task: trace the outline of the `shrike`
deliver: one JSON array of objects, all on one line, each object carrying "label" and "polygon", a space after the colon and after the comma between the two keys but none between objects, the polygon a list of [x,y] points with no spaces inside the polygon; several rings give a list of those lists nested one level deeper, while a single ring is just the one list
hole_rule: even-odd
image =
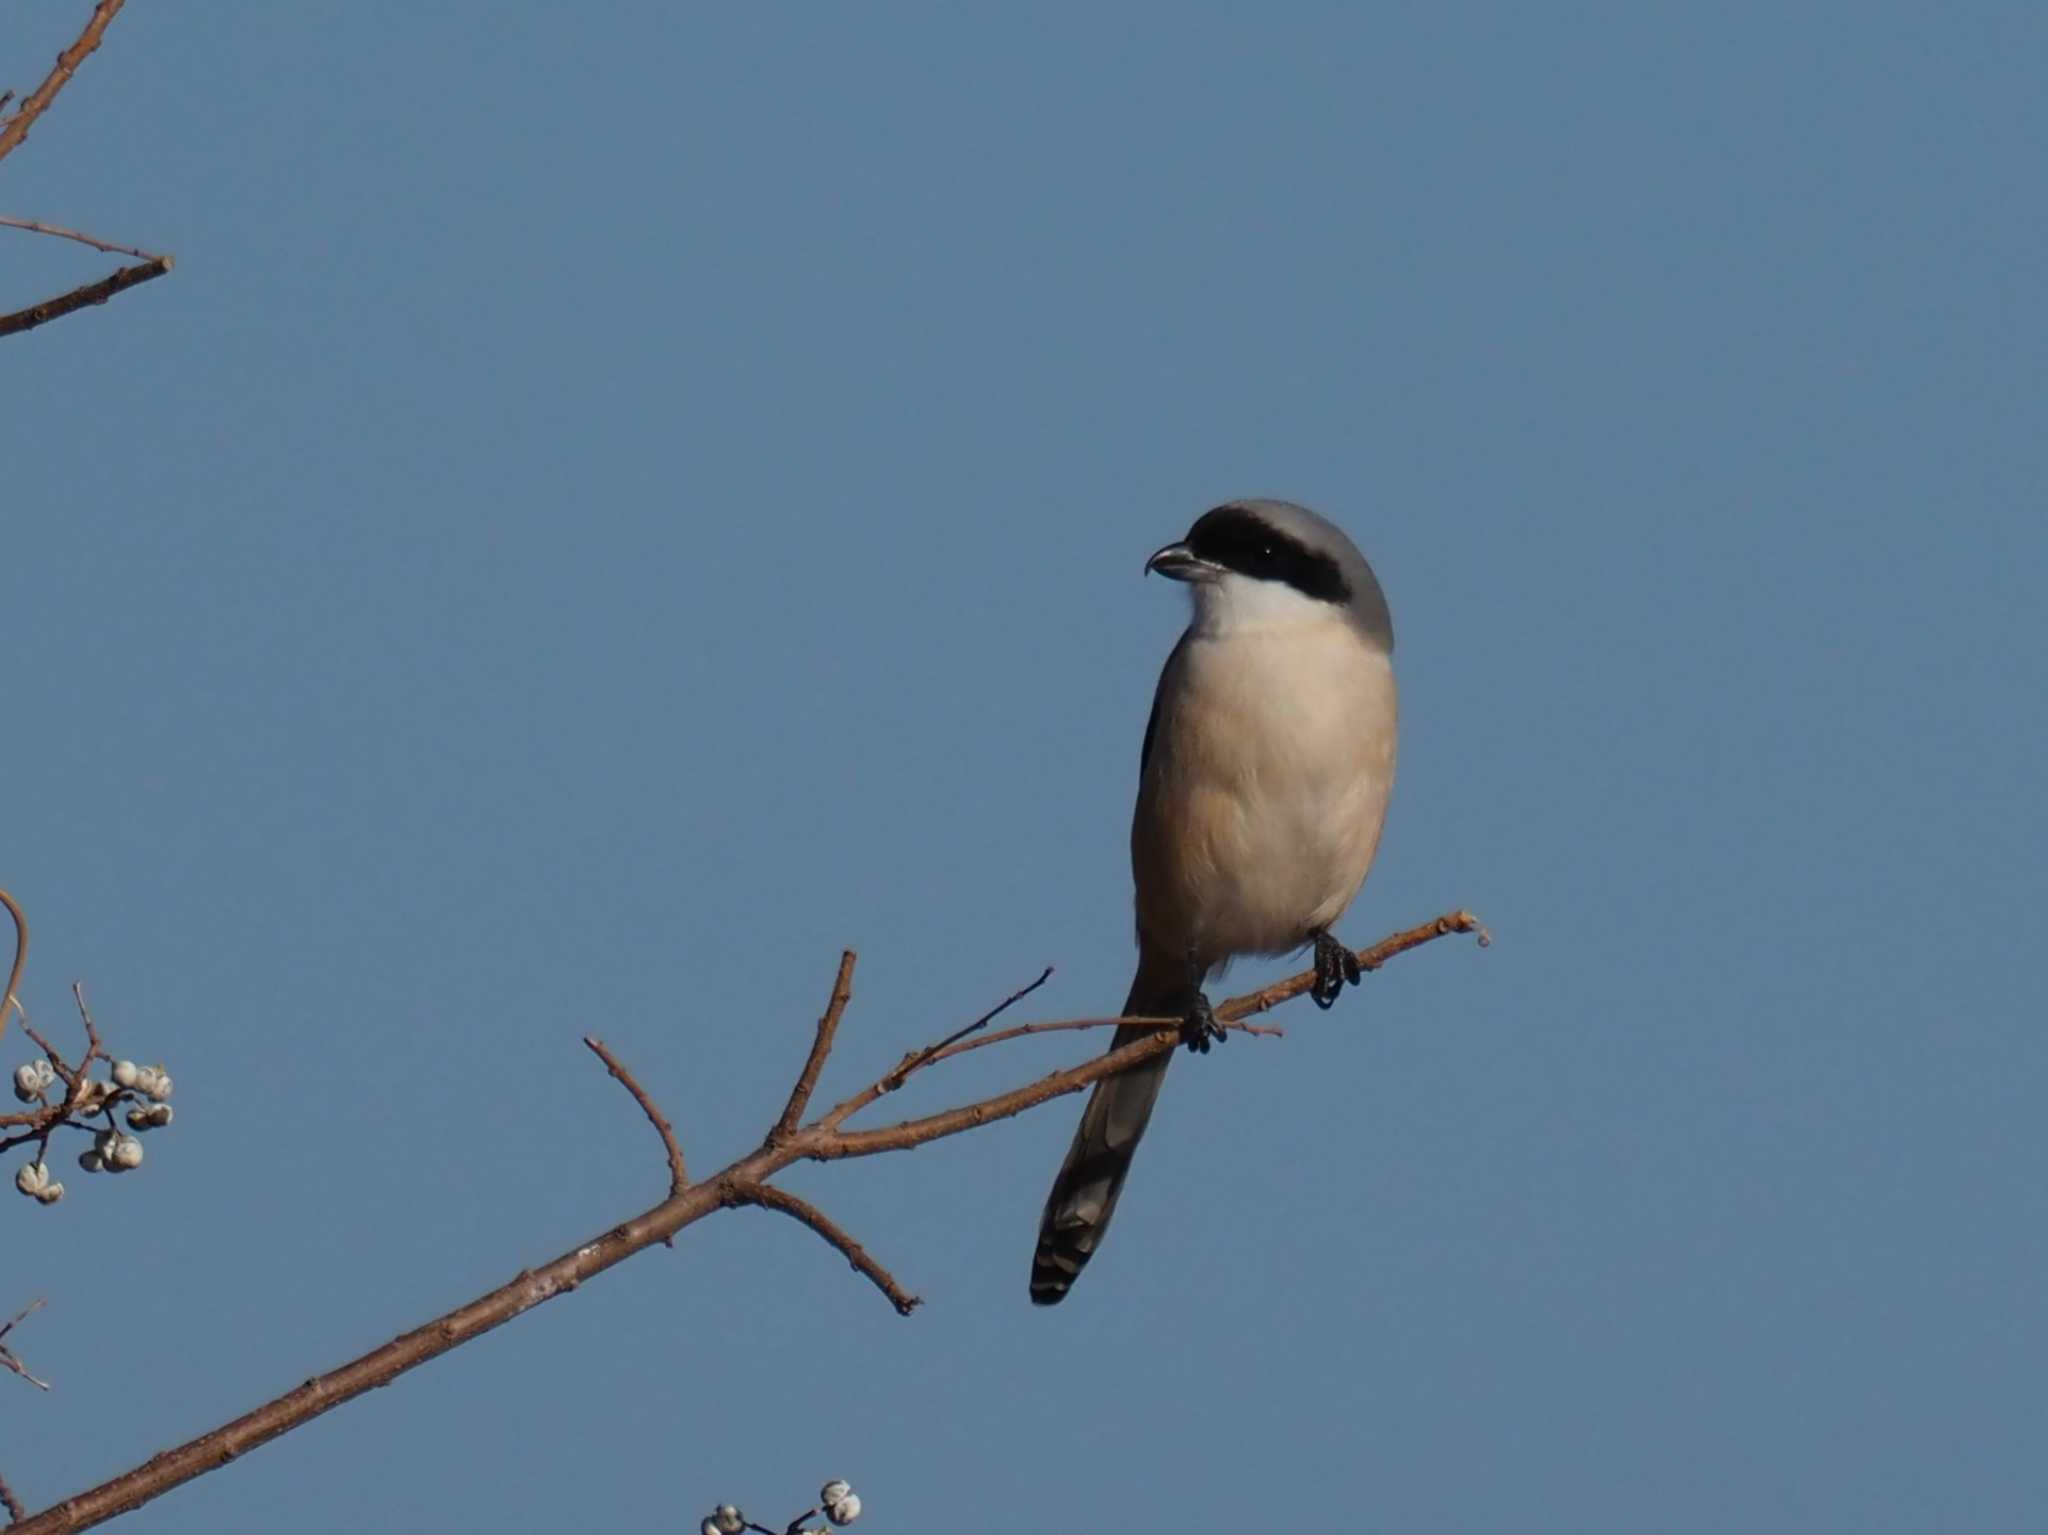
[{"label": "shrike", "polygon": [[[1154,552],[1144,568],[1188,584],[1194,614],[1161,673],[1145,735],[1131,838],[1139,961],[1122,1017],[1182,1017],[1190,1048],[1204,1052],[1219,1030],[1202,987],[1238,956],[1286,954],[1313,945],[1317,978],[1312,995],[1326,1009],[1360,972],[1350,952],[1328,931],[1357,894],[1375,855],[1395,771],[1397,707],[1390,614],[1373,570],[1343,532],[1312,511],[1280,500],[1247,500],[1223,505],[1199,517],[1183,540]],[[1029,1288],[1035,1304],[1061,1301],[1106,1231],[1171,1058],[1169,1053],[1096,1085],[1043,1212]],[[1145,1036],[1154,1026],[1119,1027],[1111,1049]]]}]

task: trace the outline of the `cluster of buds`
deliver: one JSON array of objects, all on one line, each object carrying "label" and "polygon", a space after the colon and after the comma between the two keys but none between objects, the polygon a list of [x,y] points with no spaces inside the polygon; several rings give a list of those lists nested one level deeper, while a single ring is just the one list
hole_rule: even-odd
[{"label": "cluster of buds", "polygon": [[[49,1059],[38,1059],[16,1069],[13,1082],[16,1097],[24,1102],[50,1106],[52,1088],[57,1089],[68,1122],[86,1129],[80,1122],[86,1115],[106,1114],[108,1126],[95,1134],[92,1146],[78,1157],[79,1165],[87,1172],[123,1173],[140,1167],[145,1157],[141,1140],[113,1124],[115,1110],[126,1103],[125,1121],[129,1131],[144,1132],[170,1125],[174,1113],[168,1101],[173,1091],[173,1077],[160,1065],[142,1065],[126,1060],[113,1061],[108,1079],[84,1077],[59,1081],[62,1075]],[[40,1159],[19,1169],[15,1187],[24,1195],[52,1205],[64,1196],[63,1184],[51,1180],[47,1166]]]},{"label": "cluster of buds", "polygon": [[173,1090],[173,1081],[169,1073],[161,1066],[140,1066],[131,1061],[121,1060],[114,1063],[111,1074],[113,1080],[119,1087],[131,1090],[159,1103],[170,1098]]},{"label": "cluster of buds", "polygon": [[90,1173],[105,1172],[118,1173],[132,1170],[140,1166],[145,1157],[141,1141],[133,1136],[110,1129],[96,1134],[92,1148],[80,1154],[79,1160],[80,1167]]},{"label": "cluster of buds", "polygon": [[845,1480],[835,1480],[825,1484],[820,1493],[821,1509],[834,1526],[849,1525],[858,1519],[862,1509],[861,1500]]},{"label": "cluster of buds", "polygon": [[50,1177],[49,1170],[42,1161],[26,1163],[18,1170],[15,1181],[18,1191],[47,1205],[57,1203],[64,1195],[64,1185]]},{"label": "cluster of buds", "polygon": [[[789,1522],[781,1535],[827,1535],[825,1528],[806,1525],[806,1521],[814,1514],[823,1513],[833,1526],[851,1525],[862,1512],[861,1500],[846,1481],[835,1479],[824,1484],[819,1493],[819,1505]],[[750,1531],[760,1535],[775,1535],[774,1531],[750,1521],[741,1510],[729,1503],[718,1507],[700,1523],[700,1535],[740,1535]]]}]

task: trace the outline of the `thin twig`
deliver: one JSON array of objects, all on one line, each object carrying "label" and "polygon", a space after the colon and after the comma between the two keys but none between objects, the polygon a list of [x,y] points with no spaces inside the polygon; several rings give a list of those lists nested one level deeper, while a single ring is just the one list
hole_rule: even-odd
[{"label": "thin twig", "polygon": [[[1119,1027],[1130,1022],[1156,1022],[1161,1029],[1182,1027],[1181,1020],[1112,1017],[1034,1022],[913,1052],[904,1059],[920,1069],[968,1052],[1039,1034]],[[901,1085],[899,1074],[905,1069],[900,1064],[898,1069],[831,1110],[817,1122],[820,1128],[836,1129],[854,1115]],[[1285,1031],[1281,1026],[1256,1024],[1234,1020],[1226,1021],[1218,1017],[1219,1027],[1228,1032],[1240,1032],[1255,1036],[1284,1037]]]},{"label": "thin twig", "polygon": [[[1491,944],[1491,935],[1470,911],[1459,909],[1384,939],[1354,953],[1362,971],[1378,971],[1390,958],[1450,934],[1476,933],[1481,947]],[[1220,1022],[1251,1017],[1307,992],[1314,984],[1315,972],[1311,969],[1249,994],[1232,1000],[1214,1009]]]},{"label": "thin twig", "polygon": [[[1181,1037],[1178,1020],[1160,1020],[1158,1031],[1113,1050],[1093,1062],[1053,1074],[1027,1086],[958,1108],[860,1132],[835,1128],[877,1094],[865,1089],[821,1118],[818,1127],[834,1133],[805,1153],[817,1161],[871,1155],[919,1144],[1023,1112],[1170,1051]],[[1477,932],[1485,944],[1491,937],[1471,913],[1460,909],[1356,951],[1361,969],[1377,970],[1391,957],[1453,933]],[[1218,1021],[1228,1026],[1307,992],[1316,980],[1311,969],[1257,991],[1219,1004],[1213,1010]],[[1145,1019],[1124,1019],[1124,1023],[1143,1023]],[[1084,1020],[1091,1027],[1101,1020]]]},{"label": "thin twig", "polygon": [[688,1185],[684,1157],[670,1122],[630,1072],[600,1039],[585,1035],[583,1042],[605,1065],[609,1073],[625,1087],[661,1138],[665,1151],[671,1178],[670,1195],[680,1194]]},{"label": "thin twig", "polygon": [[81,287],[23,310],[0,316],[0,337],[26,332],[81,309],[105,303],[114,296],[135,286],[166,274],[174,264],[171,257],[161,256],[150,261],[122,268],[101,281]]},{"label": "thin twig", "polygon": [[927,1063],[944,1057],[952,1046],[983,1028],[992,1020],[1024,997],[1043,986],[1055,971],[1048,965],[1037,978],[1016,990],[972,1022],[935,1044],[912,1054],[884,1079],[884,1091],[893,1091],[901,1087],[906,1078]]},{"label": "thin twig", "polygon": [[856,960],[855,951],[849,949],[842,953],[833,988],[825,1011],[818,1022],[810,1052],[784,1109],[768,1138],[770,1145],[785,1141],[796,1129],[813,1093],[845,1009],[851,999],[851,983]]},{"label": "thin twig", "polygon": [[82,981],[74,981],[72,988],[75,1002],[87,1040],[87,1049],[79,1064],[78,1070],[82,1074],[88,1073],[94,1060],[107,1057],[89,1008]]},{"label": "thin twig", "polygon": [[65,1064],[60,1053],[48,1042],[46,1038],[29,1023],[25,1011],[22,1016],[22,1026],[25,1032],[49,1060],[59,1079],[63,1081],[69,1090],[77,1080],[78,1074]]},{"label": "thin twig", "polygon": [[[1122,1026],[1133,1020],[1121,1017],[1047,1021],[1015,1026],[951,1046],[931,1058],[933,1064],[973,1050],[1004,1043],[1012,1039],[1048,1033]],[[1219,1026],[1229,1032],[1239,1032],[1254,1036],[1284,1037],[1285,1029],[1277,1025],[1257,1024],[1235,1020],[1225,1021],[1219,1018]],[[1165,1020],[1172,1023],[1178,1025],[1179,1020]]]},{"label": "thin twig", "polygon": [[817,1208],[794,1194],[764,1183],[735,1181],[729,1185],[729,1204],[748,1204],[785,1213],[806,1225],[843,1254],[853,1268],[877,1286],[900,1315],[908,1316],[922,1303],[919,1297],[908,1292],[860,1243]]},{"label": "thin twig", "polygon": [[[46,1391],[50,1389],[50,1385],[30,1372],[4,1341],[6,1337],[18,1323],[43,1306],[44,1300],[38,1297],[0,1328],[0,1365],[18,1374],[35,1386]],[[22,1515],[16,1511],[14,1518],[19,1519]]]},{"label": "thin twig", "polygon": [[[1053,967],[1047,966],[1036,979],[1019,988],[969,1024],[934,1044],[907,1053],[894,1069],[835,1107],[819,1121],[822,1127],[832,1130],[879,1098],[900,1089],[909,1076],[926,1066],[955,1052],[954,1047],[966,1037],[975,1033],[1019,1000],[1041,987],[1053,974]],[[1010,1031],[1003,1031],[998,1037],[1013,1037]]]},{"label": "thin twig", "polygon": [[0,160],[23,141],[36,118],[47,108],[84,60],[99,46],[103,34],[125,0],[99,0],[80,36],[58,56],[54,68],[33,93],[23,101],[19,110],[0,127]]},{"label": "thin twig", "polygon": [[920,1145],[1027,1111],[1060,1096],[1078,1092],[1107,1077],[1117,1075],[1178,1046],[1183,1026],[1177,1023],[1162,1023],[1159,1030],[1072,1068],[1057,1071],[1023,1087],[953,1109],[871,1129],[855,1131],[835,1129],[805,1143],[804,1154],[814,1160],[827,1161],[878,1154]]},{"label": "thin twig", "polygon": [[4,1035],[10,1009],[21,1008],[16,995],[25,964],[28,947],[28,927],[24,913],[15,899],[5,889],[0,889],[0,906],[4,906],[12,919],[16,934],[16,949],[5,992],[0,994],[0,1035]]},{"label": "thin twig", "polygon": [[104,241],[76,230],[46,224],[33,220],[0,216],[0,226],[71,240],[107,253],[130,255],[145,261],[169,261],[166,257],[130,246]]}]

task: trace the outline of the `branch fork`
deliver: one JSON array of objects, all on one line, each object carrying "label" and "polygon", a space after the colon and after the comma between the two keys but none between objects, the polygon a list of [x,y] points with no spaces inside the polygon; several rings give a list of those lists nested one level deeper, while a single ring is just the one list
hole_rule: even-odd
[{"label": "branch fork", "polygon": [[[707,1179],[687,1180],[681,1147],[667,1118],[614,1054],[594,1037],[584,1041],[633,1099],[662,1141],[671,1186],[666,1199],[547,1263],[286,1393],[234,1420],[9,1527],[9,1535],[65,1535],[111,1519],[224,1464],[552,1299],[719,1210],[744,1205],[781,1212],[815,1231],[906,1316],[920,1303],[858,1241],[810,1202],[770,1184],[773,1177],[799,1160],[831,1161],[911,1148],[1027,1111],[1178,1047],[1179,1021],[1163,1020],[1159,1030],[1120,1048],[979,1101],[870,1129],[845,1129],[845,1122],[915,1074],[959,1054],[1037,1032],[1110,1027],[1127,1019],[1081,1019],[980,1032],[1006,1007],[1044,982],[1044,975],[962,1030],[907,1055],[891,1070],[808,1122],[804,1120],[852,994],[855,955],[849,950],[841,958],[830,996],[790,1098],[759,1146]],[[1456,932],[1488,936],[1472,913],[1459,910],[1390,937],[1356,955],[1362,969],[1376,969],[1394,956]],[[1314,972],[1306,972],[1216,1007],[1218,1022],[1246,1033],[1278,1032],[1244,1021],[1310,989]]]}]

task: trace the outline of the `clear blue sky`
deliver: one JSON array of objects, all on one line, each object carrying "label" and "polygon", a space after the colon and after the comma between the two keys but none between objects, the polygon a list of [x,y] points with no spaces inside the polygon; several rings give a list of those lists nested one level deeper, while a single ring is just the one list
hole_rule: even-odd
[{"label": "clear blue sky", "polygon": [[[794,1176],[929,1301],[906,1322],[793,1223],[739,1211],[155,1506],[159,1531],[683,1528],[721,1497],[782,1518],[826,1475],[852,1478],[877,1529],[2024,1530],[2048,1503],[2048,1199],[2039,946],[2048,410],[2048,19],[2037,4],[1803,6],[1005,7],[134,6],[0,176],[0,208],[176,253],[173,276],[4,346],[0,606],[8,653],[0,872],[36,922],[28,1004],[60,1030],[78,976],[117,1046],[175,1069],[180,1119],[133,1178],[87,1179],[53,1212],[13,1201],[4,1305],[51,1296],[18,1341],[56,1393],[15,1391],[2,1471],[37,1506],[232,1415],[652,1203],[663,1174],[646,1128],[576,1040],[600,1032],[660,1095],[704,1171],[752,1145],[780,1105],[844,944],[863,958],[832,1086],[852,1086],[1054,963],[1037,1017],[1099,1013],[1121,996],[1130,960],[1125,829],[1146,700],[1183,608],[1139,563],[1219,499],[1281,494],[1336,517],[1377,563],[1401,635],[1402,773],[1379,865],[1344,929],[1358,940],[1465,903],[1498,937],[1405,958],[1329,1014],[1177,1068],[1112,1239],[1064,1308],[1026,1305],[1031,1235],[1074,1103],[913,1155]],[[4,309],[109,268],[83,249],[0,231]],[[0,84],[32,87],[87,6],[45,2],[0,21]],[[912,1108],[1038,1074],[1093,1047],[1055,1039],[931,1082]]]}]

